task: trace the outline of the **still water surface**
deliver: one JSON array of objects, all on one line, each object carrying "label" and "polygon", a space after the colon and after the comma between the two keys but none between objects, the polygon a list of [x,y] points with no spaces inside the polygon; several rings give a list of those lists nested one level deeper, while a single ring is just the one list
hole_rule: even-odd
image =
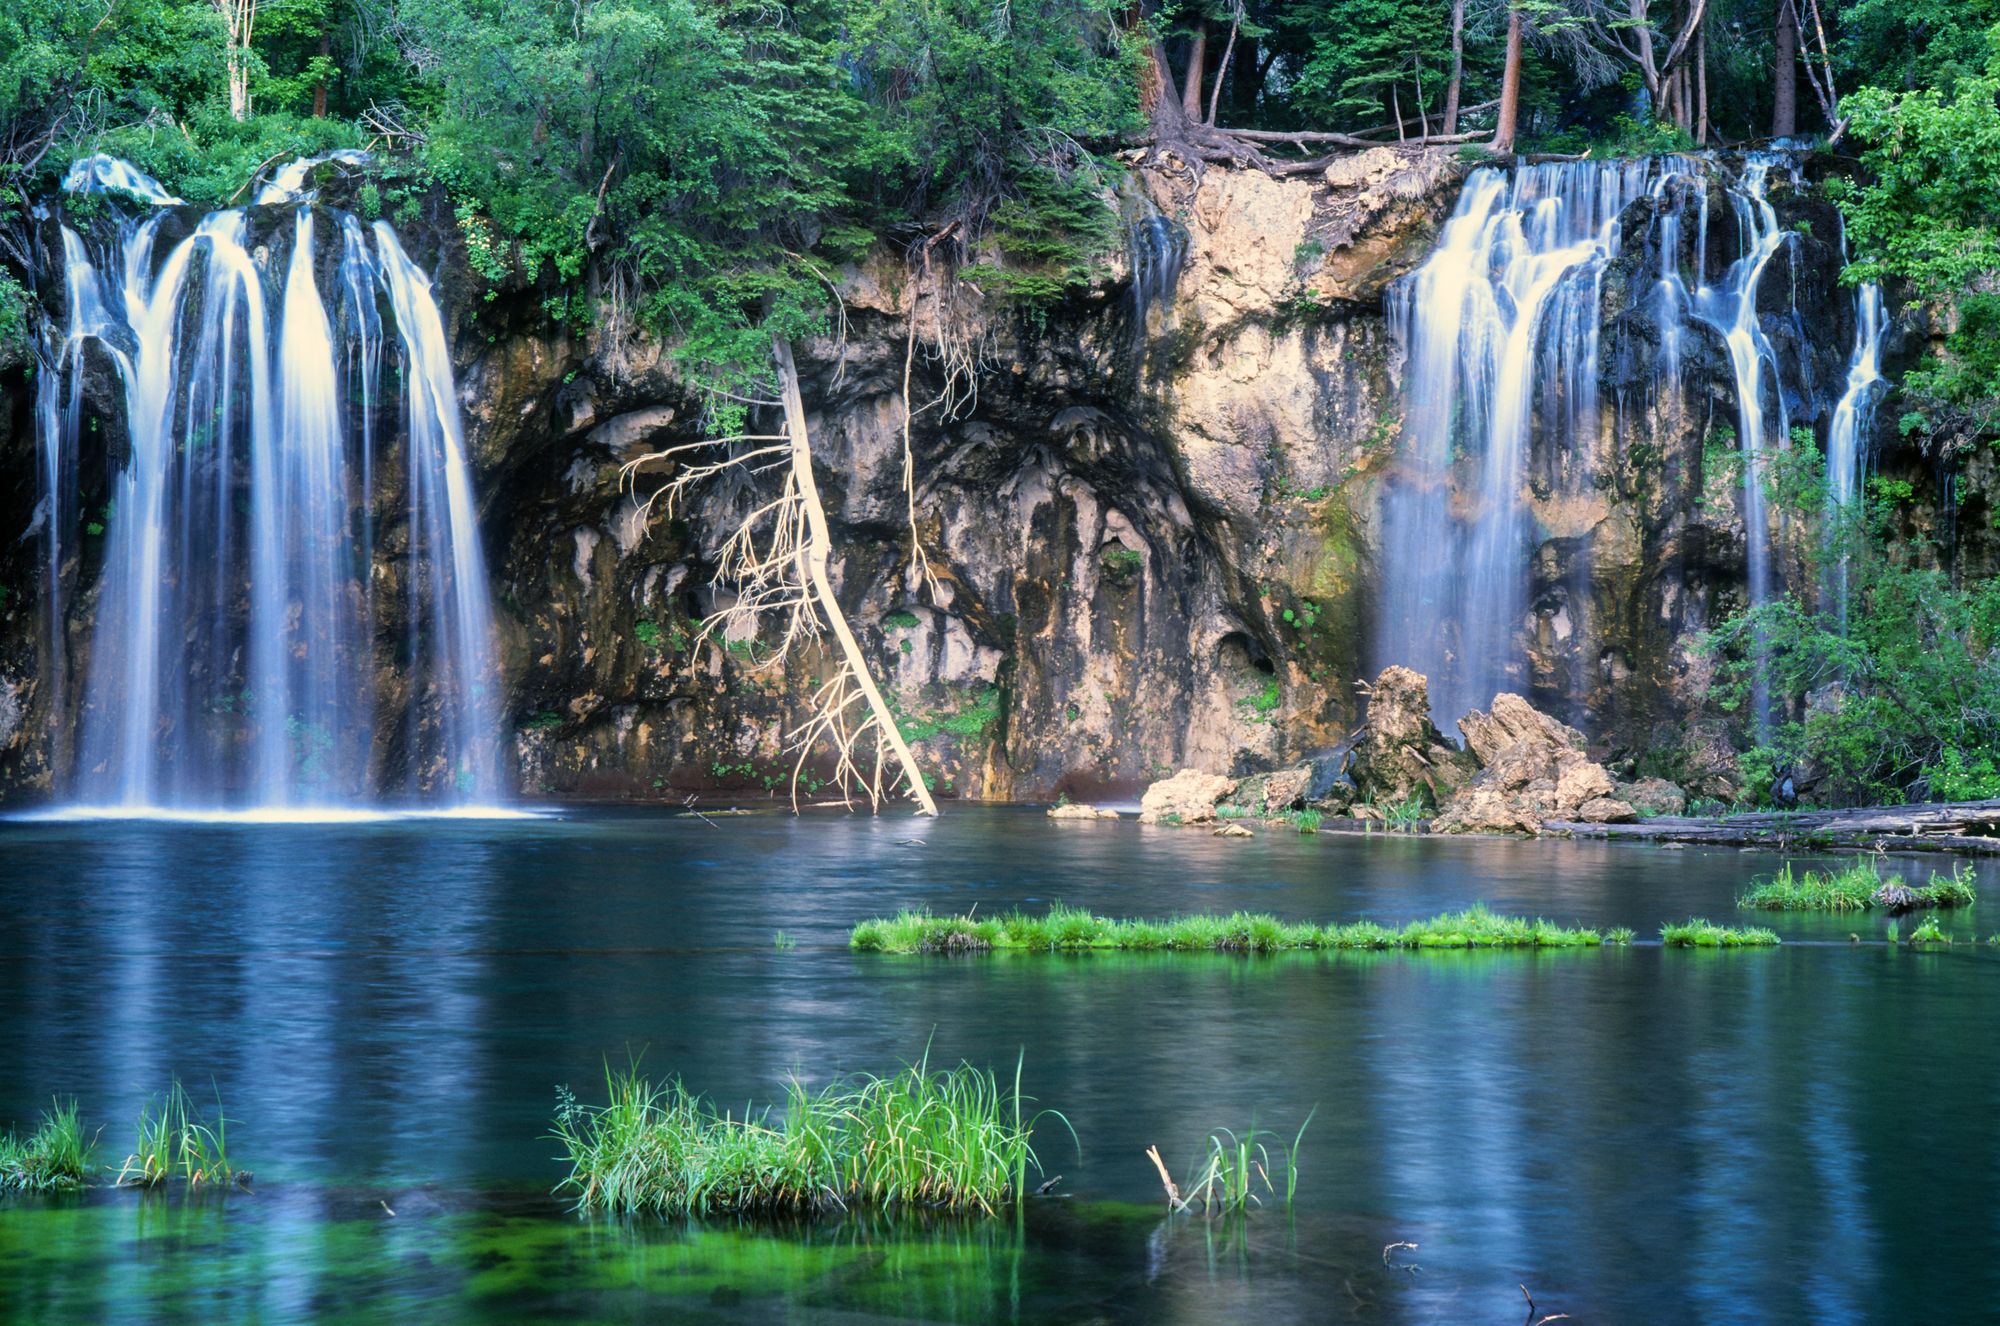
[{"label": "still water surface", "polygon": [[[1733,897],[1780,858],[1728,850],[1264,833],[1248,843],[1132,824],[1055,824],[1028,810],[952,807],[939,822],[769,814],[716,820],[608,809],[514,822],[434,821],[313,827],[0,823],[0,1121],[29,1122],[53,1094],[77,1096],[115,1164],[143,1100],[173,1076],[227,1101],[231,1156],[256,1171],[254,1192],[194,1200],[107,1190],[76,1199],[0,1199],[0,1318],[25,1321],[504,1320],[790,1322],[1521,1322],[1525,1283],[1541,1308],[1588,1322],[1975,1320],[2000,1301],[1999,954],[1985,945],[1929,954],[1846,942],[1882,934],[1882,919],[1764,916],[1788,943],[1776,952],[1682,953],[1651,948],[1538,954],[898,958],[849,954],[850,924],[904,906],[989,912],[1059,900],[1122,916],[1254,907],[1297,919],[1406,921],[1471,904],[1653,935],[1664,919],[1738,920]],[[547,1192],[561,1172],[545,1134],[560,1082],[594,1099],[605,1062],[629,1055],[730,1102],[774,1100],[788,1074],[891,1069],[931,1044],[933,1059],[1025,1068],[1025,1089],[1074,1124],[1036,1134],[1064,1198],[1032,1202],[1022,1223],[827,1221],[793,1230],[577,1219]],[[1293,1129],[1316,1109],[1302,1149],[1300,1203],[1235,1222],[1162,1219],[1147,1144],[1187,1169],[1214,1127]],[[1988,934],[1976,907],[1949,922],[1960,940]]]}]

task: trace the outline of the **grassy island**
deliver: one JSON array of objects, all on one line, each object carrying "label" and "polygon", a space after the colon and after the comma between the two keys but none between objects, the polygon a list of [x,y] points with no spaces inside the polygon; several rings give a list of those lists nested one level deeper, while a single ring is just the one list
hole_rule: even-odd
[{"label": "grassy island", "polygon": [[1772,878],[1755,884],[1738,902],[1742,907],[1765,910],[1861,911],[1886,906],[1899,910],[1969,906],[1976,900],[1973,870],[1963,862],[1951,876],[1940,876],[1934,872],[1928,885],[1917,887],[1905,885],[1900,874],[1883,878],[1874,859],[1858,859],[1843,870],[1824,872],[1810,871],[1796,877],[1789,863]]},{"label": "grassy island", "polygon": [[1529,920],[1496,915],[1482,906],[1394,928],[1369,921],[1321,925],[1310,922],[1286,922],[1268,914],[1237,912],[1225,916],[1191,915],[1159,920],[1120,920],[1058,905],[1041,915],[1013,912],[994,917],[942,916],[911,910],[862,922],[851,931],[850,946],[857,951],[903,954],[981,952],[1004,950],[1034,952],[1135,951],[1264,953],[1298,950],[1461,949],[1474,948],[1578,948],[1628,943],[1631,931],[1566,928],[1542,919]]}]

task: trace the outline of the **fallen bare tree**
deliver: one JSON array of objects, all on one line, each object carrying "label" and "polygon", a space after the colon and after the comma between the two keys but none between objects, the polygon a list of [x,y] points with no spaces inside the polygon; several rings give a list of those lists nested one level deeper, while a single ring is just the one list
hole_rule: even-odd
[{"label": "fallen bare tree", "polygon": [[[896,793],[898,782],[924,815],[938,812],[909,745],[901,733],[834,592],[829,572],[833,541],[814,474],[810,438],[791,346],[781,335],[772,336],[775,399],[745,399],[742,403],[783,412],[784,433],[736,433],[674,446],[628,461],[621,476],[628,484],[638,470],[672,463],[674,476],[648,499],[647,508],[662,502],[668,514],[687,508],[699,490],[726,477],[753,493],[759,475],[779,475],[776,497],[754,496],[716,551],[713,584],[719,590],[717,607],[702,623],[695,644],[760,637],[768,617],[777,619],[776,644],[752,665],[760,670],[778,666],[825,633],[834,638],[833,674],[813,695],[811,715],[786,735],[796,755],[790,780],[795,811],[799,779],[814,750],[829,749],[834,761],[832,780],[850,806],[857,791],[866,795],[872,810]],[[906,465],[906,483],[914,483],[912,468]]]}]

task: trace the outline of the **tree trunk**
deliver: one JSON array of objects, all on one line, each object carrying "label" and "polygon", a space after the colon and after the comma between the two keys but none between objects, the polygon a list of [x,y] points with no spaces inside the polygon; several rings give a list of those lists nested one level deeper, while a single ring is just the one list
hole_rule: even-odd
[{"label": "tree trunk", "polygon": [[[314,84],[313,105],[312,118],[322,119],[326,117],[328,92],[326,79],[322,77]],[[331,32],[322,33],[317,53],[322,59],[330,58],[331,50]]]},{"label": "tree trunk", "polygon": [[1203,115],[1203,102],[1202,93],[1207,41],[1207,25],[1205,20],[1198,23],[1190,45],[1182,85],[1182,112],[1186,119],[1199,123]]},{"label": "tree trunk", "polygon": [[773,336],[773,350],[783,390],[783,401],[791,452],[791,465],[807,515],[808,537],[804,557],[812,598],[838,643],[846,665],[865,696],[877,726],[896,757],[911,794],[922,814],[936,816],[937,810],[912,753],[869,670],[868,664],[834,595],[827,572],[832,543],[824,511],[819,498],[796,369],[789,343],[782,337]]},{"label": "tree trunk", "polygon": [[1774,107],[1771,133],[1775,139],[1794,136],[1797,128],[1797,57],[1798,33],[1792,0],[1777,0],[1774,67]]},{"label": "tree trunk", "polygon": [[1492,149],[1495,154],[1512,154],[1517,133],[1523,34],[1521,12],[1510,5],[1503,82]]},{"label": "tree trunk", "polygon": [[1696,59],[1697,115],[1696,142],[1698,146],[1707,146],[1709,133],[1708,75],[1707,70],[1708,36],[1704,17],[1700,33]]},{"label": "tree trunk", "polygon": [[1242,4],[1239,0],[1233,13],[1228,37],[1217,68],[1216,78],[1210,93],[1206,119],[1206,123],[1211,127],[1216,124],[1221,96],[1229,76],[1243,13]]},{"label": "tree trunk", "polygon": [[1461,97],[1463,66],[1464,26],[1466,0],[1453,0],[1452,15],[1452,62],[1443,115],[1442,134],[1448,136],[1456,133]]}]

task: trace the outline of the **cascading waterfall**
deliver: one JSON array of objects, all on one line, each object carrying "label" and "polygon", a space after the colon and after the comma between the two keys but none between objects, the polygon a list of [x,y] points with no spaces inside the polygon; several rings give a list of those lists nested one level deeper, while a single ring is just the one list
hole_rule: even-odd
[{"label": "cascading waterfall", "polygon": [[[1881,350],[1887,324],[1881,289],[1876,283],[1865,283],[1856,291],[1856,331],[1843,394],[1835,407],[1829,428],[1826,460],[1830,527],[1857,499],[1866,462],[1866,444],[1881,383]],[[1838,619],[1844,627],[1847,619],[1849,580],[1847,559],[1842,555],[1829,570],[1829,589]]]},{"label": "cascading waterfall", "polygon": [[1473,172],[1430,260],[1390,292],[1390,323],[1406,356],[1403,460],[1384,500],[1384,597],[1376,643],[1377,665],[1404,664],[1427,674],[1436,718],[1446,725],[1518,681],[1522,661],[1516,639],[1526,613],[1528,525],[1521,495],[1534,428],[1551,430],[1566,449],[1596,432],[1600,275],[1618,250],[1617,220],[1628,205],[1657,188],[1662,176],[1693,169],[1677,158],[1648,161],[1555,163]]},{"label": "cascading waterfall", "polygon": [[[501,798],[494,642],[476,516],[442,320],[427,281],[387,226],[317,205],[303,188],[321,159],[292,162],[261,188],[252,207],[206,214],[189,230],[178,200],[132,166],[100,155],[75,164],[63,187],[146,205],[101,242],[61,225],[66,325],[43,346],[38,402],[51,649],[64,647],[62,584],[76,523],[87,361],[101,355],[119,384],[128,455],[109,455],[106,507],[89,531],[104,538],[70,789],[81,804],[110,811],[312,811],[405,793],[464,807]],[[402,427],[392,435],[378,420],[384,366],[399,383]],[[408,493],[407,513],[377,512],[385,469]],[[378,661],[377,641],[395,641],[402,654],[392,669]],[[392,596],[409,614],[381,621],[377,606]],[[390,752],[410,783],[386,786]],[[376,576],[387,575],[400,592],[378,596]]]}]

